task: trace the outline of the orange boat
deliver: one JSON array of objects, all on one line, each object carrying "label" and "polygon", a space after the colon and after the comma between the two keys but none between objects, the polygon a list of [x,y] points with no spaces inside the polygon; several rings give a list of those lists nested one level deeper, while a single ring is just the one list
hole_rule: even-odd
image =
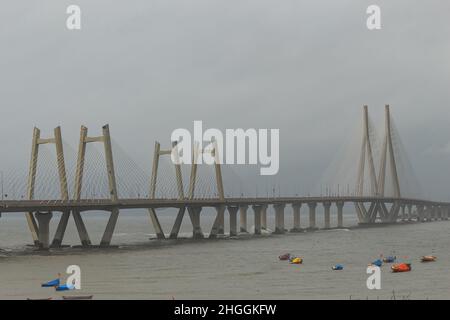
[{"label": "orange boat", "polygon": [[411,271],[411,264],[407,263],[399,263],[391,266],[392,272],[407,272]]},{"label": "orange boat", "polygon": [[421,262],[432,262],[436,261],[437,257],[433,256],[422,256],[421,258]]}]

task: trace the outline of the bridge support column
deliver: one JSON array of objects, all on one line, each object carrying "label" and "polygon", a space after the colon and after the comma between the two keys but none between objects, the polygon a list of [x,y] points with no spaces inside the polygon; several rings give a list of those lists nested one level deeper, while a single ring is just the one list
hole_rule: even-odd
[{"label": "bridge support column", "polygon": [[175,239],[178,237],[179,231],[181,227],[182,222],[186,209],[186,207],[182,206],[184,207],[179,208],[179,212],[178,213],[174,224],[170,234],[170,239]]},{"label": "bridge support column", "polygon": [[420,222],[424,222],[424,206],[422,205],[418,205],[416,206],[417,214],[417,221]]},{"label": "bridge support column", "polygon": [[224,205],[220,211],[219,209],[218,216],[219,221],[217,234],[222,235],[224,235],[225,216],[225,211],[226,207],[225,209]]},{"label": "bridge support column", "polygon": [[267,211],[268,205],[262,205],[261,212],[261,227],[263,230],[267,230]]},{"label": "bridge support column", "polygon": [[64,211],[61,216],[54,238],[51,245],[53,247],[61,247],[63,238],[64,238],[65,233],[68,222],[70,215],[70,211]]},{"label": "bridge support column", "polygon": [[433,217],[433,206],[429,206],[427,210],[427,221],[432,221]]},{"label": "bridge support column", "polygon": [[437,220],[437,213],[438,209],[437,206],[432,206],[431,209],[431,217],[430,221]]},{"label": "bridge support column", "polygon": [[331,202],[325,202],[323,203],[324,209],[324,229],[330,229],[330,212]]},{"label": "bridge support column", "polygon": [[119,213],[119,209],[115,208],[113,209],[112,209],[110,217],[108,221],[107,225],[100,243],[100,246],[105,247],[109,246],[113,235],[118,218]]},{"label": "bridge support column", "polygon": [[444,220],[448,220],[449,215],[450,207],[445,207],[445,213]]},{"label": "bridge support column", "polygon": [[228,206],[229,217],[230,227],[230,236],[237,236],[237,212],[239,209],[239,207],[235,206]]},{"label": "bridge support column", "polygon": [[247,232],[247,211],[248,207],[247,205],[243,205],[242,207],[241,205],[239,209],[240,213],[240,232],[248,233]]},{"label": "bridge support column", "polygon": [[309,202],[308,204],[309,210],[309,225],[308,230],[311,231],[317,230],[316,223],[316,209],[317,203],[313,202]]},{"label": "bridge support column", "polygon": [[412,221],[413,216],[412,205],[410,204],[407,205],[408,211],[407,215],[408,221]]},{"label": "bridge support column", "polygon": [[223,231],[224,227],[223,228],[224,220],[225,206],[221,205],[216,207],[217,214],[212,229],[210,233],[209,238],[216,238],[220,231],[221,230],[223,235]]},{"label": "bridge support column", "polygon": [[285,204],[274,204],[275,214],[275,229],[274,233],[277,234],[282,234],[285,232],[284,223],[284,212]]},{"label": "bridge support column", "polygon": [[403,222],[406,221],[406,207],[405,205],[401,205],[401,212],[402,216],[401,219]]},{"label": "bridge support column", "polygon": [[72,212],[79,236],[81,244],[84,247],[88,247],[92,244],[90,239],[86,228],[80,212],[76,210],[73,210]]},{"label": "bridge support column", "polygon": [[289,231],[292,232],[301,232],[300,215],[301,203],[294,203],[292,204],[293,214],[293,228]]},{"label": "bridge support column", "polygon": [[261,212],[262,206],[260,205],[254,205],[252,206],[254,213],[254,234],[256,235],[260,235],[261,233]]},{"label": "bridge support column", "polygon": [[204,237],[201,227],[200,220],[200,215],[202,208],[203,207],[191,207],[190,211],[191,219],[193,226],[193,238],[196,239],[203,239]]},{"label": "bridge support column", "polygon": [[35,217],[38,223],[38,230],[39,248],[45,250],[49,249],[49,227],[50,221],[53,215],[52,212],[35,212]]},{"label": "bridge support column", "polygon": [[338,202],[336,203],[337,209],[337,226],[338,228],[342,228],[343,226],[343,212],[344,202]]}]

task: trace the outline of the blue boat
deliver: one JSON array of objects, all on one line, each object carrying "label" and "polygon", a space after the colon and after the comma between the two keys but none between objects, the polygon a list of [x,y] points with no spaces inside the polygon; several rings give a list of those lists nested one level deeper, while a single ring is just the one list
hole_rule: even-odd
[{"label": "blue boat", "polygon": [[343,270],[344,268],[344,266],[340,264],[337,264],[333,266],[332,269],[333,270]]},{"label": "blue boat", "polygon": [[60,281],[59,279],[55,279],[53,280],[52,280],[46,283],[41,284],[41,287],[58,287],[60,285]]},{"label": "blue boat", "polygon": [[385,263],[392,263],[396,261],[396,256],[388,256],[384,258],[383,261]]},{"label": "blue boat", "polygon": [[372,265],[380,267],[382,266],[383,262],[381,259],[378,259],[374,261],[370,264]]},{"label": "blue boat", "polygon": [[64,291],[73,290],[75,289],[74,285],[69,285],[66,284],[58,286],[54,289],[56,289],[56,291]]}]

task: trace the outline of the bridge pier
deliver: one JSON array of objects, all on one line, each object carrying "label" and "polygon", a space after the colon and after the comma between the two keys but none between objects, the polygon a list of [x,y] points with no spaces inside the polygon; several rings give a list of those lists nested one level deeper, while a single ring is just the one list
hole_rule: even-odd
[{"label": "bridge pier", "polygon": [[196,239],[203,239],[204,237],[201,227],[200,220],[200,215],[202,208],[203,207],[191,207],[189,211],[190,211],[191,219],[193,226],[193,238]]},{"label": "bridge pier", "polygon": [[260,205],[254,205],[252,206],[254,213],[254,234],[256,235],[260,235],[261,233],[261,212],[262,206]]},{"label": "bridge pier", "polygon": [[109,219],[103,235],[100,244],[100,246],[105,247],[109,246],[111,242],[112,238],[118,218],[119,213],[119,209],[115,208],[111,211],[110,217]]},{"label": "bridge pier", "polygon": [[403,222],[407,220],[406,215],[406,207],[405,205],[401,205],[401,213],[402,215],[401,219]]},{"label": "bridge pier", "polygon": [[221,205],[216,207],[217,215],[210,233],[209,238],[216,238],[220,231],[221,230],[223,235],[224,214],[225,210],[225,206]]},{"label": "bridge pier", "polygon": [[302,231],[300,221],[300,211],[302,203],[294,203],[292,204],[293,214],[293,228],[289,231],[292,232],[300,232]]},{"label": "bridge pier", "polygon": [[186,209],[185,205],[184,207],[180,207],[176,218],[169,237],[171,239],[176,239],[178,236],[181,226],[182,222]]},{"label": "bridge pier", "polygon": [[337,210],[337,227],[339,228],[343,228],[343,212],[344,202],[336,202]]},{"label": "bridge pier", "polygon": [[239,209],[239,207],[237,206],[229,206],[227,207],[229,214],[230,232],[230,236],[237,236],[237,213]]},{"label": "bridge pier", "polygon": [[35,212],[35,217],[38,223],[38,232],[39,248],[45,250],[49,249],[49,227],[50,221],[53,215],[52,212]]},{"label": "bridge pier", "polygon": [[81,244],[83,247],[87,247],[91,246],[91,241],[89,237],[88,233],[81,215],[81,211],[73,210],[72,213],[77,229],[79,236]]},{"label": "bridge pier", "polygon": [[316,223],[316,209],[317,203],[313,202],[309,202],[308,204],[309,210],[309,226],[307,229],[307,230],[312,231],[317,230]]},{"label": "bridge pier", "polygon": [[324,229],[330,229],[330,212],[331,202],[325,202],[323,203],[324,209]]},{"label": "bridge pier", "polygon": [[430,221],[433,221],[437,219],[437,207],[433,205],[432,207],[431,205],[431,210]]},{"label": "bridge pier", "polygon": [[225,216],[225,207],[223,207],[218,214],[218,217],[219,221],[217,234],[222,235],[224,235]]},{"label": "bridge pier", "polygon": [[422,205],[418,205],[416,206],[417,216],[417,222],[424,222],[424,206]]},{"label": "bridge pier", "polygon": [[413,216],[412,205],[410,204],[407,205],[408,210],[407,215],[407,219],[408,221],[412,221]]},{"label": "bridge pier", "polygon": [[64,211],[61,216],[60,221],[58,224],[57,230],[56,230],[54,238],[52,242],[51,247],[57,247],[55,248],[61,247],[63,238],[64,238],[65,233],[68,222],[70,215],[70,211]]},{"label": "bridge pier", "polygon": [[247,205],[243,205],[239,207],[240,215],[240,232],[247,233],[247,211],[248,207]]},{"label": "bridge pier", "polygon": [[445,220],[445,216],[447,211],[447,207],[443,206],[441,206],[441,214],[440,216],[441,220]]},{"label": "bridge pier", "polygon": [[426,205],[425,212],[425,221],[429,222],[430,220],[431,222],[432,210],[432,206],[428,205],[427,207]]},{"label": "bridge pier", "polygon": [[267,211],[268,205],[264,204],[261,209],[261,227],[263,230],[267,230]]},{"label": "bridge pier", "polygon": [[285,233],[284,220],[284,212],[285,204],[274,204],[275,214],[275,229],[274,233],[277,234],[281,234]]}]

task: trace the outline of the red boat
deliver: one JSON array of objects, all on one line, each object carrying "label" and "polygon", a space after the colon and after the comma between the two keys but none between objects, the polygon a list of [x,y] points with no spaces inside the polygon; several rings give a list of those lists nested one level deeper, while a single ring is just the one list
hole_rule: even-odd
[{"label": "red boat", "polygon": [[397,272],[407,272],[411,271],[411,264],[407,263],[399,263],[391,266],[392,272],[396,273]]}]

